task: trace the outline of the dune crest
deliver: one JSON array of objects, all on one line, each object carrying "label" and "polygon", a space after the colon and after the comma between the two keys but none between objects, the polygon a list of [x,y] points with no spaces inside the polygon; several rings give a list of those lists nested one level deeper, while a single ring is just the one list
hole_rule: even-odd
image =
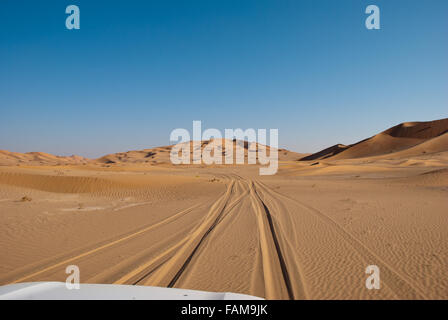
[{"label": "dune crest", "polygon": [[448,134],[448,118],[444,119],[424,122],[407,122],[397,125],[369,138],[347,146],[339,144],[300,159],[302,161],[322,159],[329,159],[334,160],[364,158],[386,155],[392,156],[394,154],[398,156],[411,156],[421,154],[426,147],[428,153],[437,152],[448,151],[448,145],[445,138],[440,138]]},{"label": "dune crest", "polygon": [[0,150],[0,165],[6,166],[23,165],[59,165],[70,164],[72,165],[88,163],[89,159],[84,157],[75,155],[69,156],[57,156],[50,154],[42,152],[30,152],[24,153],[12,152],[5,150]]},{"label": "dune crest", "polygon": [[[107,164],[107,165],[128,164],[150,164],[148,165],[164,164],[171,165],[170,157],[170,153],[174,145],[168,145],[170,146],[165,146],[148,149],[110,154],[94,160],[94,163]],[[225,161],[225,157],[229,154],[226,148],[226,142],[231,144],[233,148],[233,158],[235,159],[237,150],[241,150],[244,155],[246,165],[251,147],[256,151],[258,151],[261,145],[257,143],[252,144],[251,142],[240,140],[231,140],[222,139],[221,143],[220,154],[223,164]],[[299,159],[306,155],[279,148],[278,150],[279,161],[294,161]],[[214,140],[202,141],[200,147],[201,151],[208,147],[212,147]],[[191,153],[190,158],[191,162],[193,159],[193,142],[185,142],[189,147]],[[266,149],[269,154],[271,149],[268,145]]]}]

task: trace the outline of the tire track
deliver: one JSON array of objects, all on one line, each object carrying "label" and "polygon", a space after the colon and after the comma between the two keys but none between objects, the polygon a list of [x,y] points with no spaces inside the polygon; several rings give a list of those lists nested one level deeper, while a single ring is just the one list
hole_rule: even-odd
[{"label": "tire track", "polygon": [[95,248],[84,252],[75,256],[69,258],[62,261],[21,277],[8,283],[11,284],[18,283],[41,274],[47,272],[51,270],[68,264],[78,259],[80,259],[108,248],[148,232],[156,228],[171,222],[199,207],[204,204],[197,204],[180,212],[179,212],[165,219],[154,224],[152,224],[140,230],[106,243]]},{"label": "tire track", "polygon": [[387,286],[401,299],[428,299],[423,292],[423,290],[416,285],[412,283],[412,279],[396,270],[377,255],[360,241],[348,232],[332,219],[317,209],[306,204],[300,201],[285,195],[267,186],[263,183],[257,182],[261,185],[270,193],[280,196],[294,203],[317,217],[336,232],[362,257],[369,263],[376,260],[375,264],[380,265],[382,279],[388,279]]},{"label": "tire track", "polygon": [[[199,242],[188,257],[185,262],[168,285],[168,287],[173,287],[176,283],[180,277],[185,271],[185,270],[190,263],[193,257],[201,245],[209,235],[211,231],[213,231],[218,224],[224,219],[229,211],[238,204],[239,204],[241,200],[245,197],[248,191],[244,191],[242,195],[238,197],[235,201],[230,204],[227,204],[228,200],[227,198],[226,204],[217,218],[213,224],[204,234]],[[244,190],[243,185],[238,182],[238,185]]]},{"label": "tire track", "polygon": [[[180,241],[169,247],[160,254],[122,276],[122,277],[115,281],[114,280],[114,284],[130,284],[128,283],[136,284],[143,281],[144,279],[153,274],[153,272],[164,264],[168,261],[172,259],[172,255],[180,248],[181,248],[194,238],[195,233],[198,232],[203,225],[208,222],[211,210],[224,199],[228,198],[231,193],[232,193],[234,185],[234,181],[231,181],[224,194],[215,201],[207,216],[205,218],[198,229],[189,234]],[[131,280],[137,278],[139,279],[135,282],[131,282]]]},{"label": "tire track", "polygon": [[[294,294],[293,292],[289,274],[280,245],[278,241],[277,236],[269,209],[267,207],[257,194],[253,182],[248,182],[250,190],[250,194],[253,208],[255,212],[260,236],[260,245],[264,279],[265,287],[265,294],[267,299],[294,299]],[[277,276],[281,273],[283,281],[277,281]]]},{"label": "tire track", "polygon": [[[305,280],[303,276],[303,270],[300,262],[297,256],[296,250],[288,237],[284,236],[289,233],[282,228],[280,221],[277,221],[274,227],[274,220],[280,220],[274,218],[277,216],[270,213],[274,212],[282,218],[286,218],[291,226],[293,223],[291,216],[285,205],[274,197],[270,196],[266,191],[265,188],[256,181],[252,183],[254,184],[256,193],[269,213],[269,219],[272,230],[277,229],[276,237],[279,248],[283,248],[284,264],[285,270],[288,270],[288,276],[291,286],[292,295],[294,299],[307,299],[308,295]],[[297,238],[295,228],[292,235]],[[271,199],[266,199],[268,195]],[[267,208],[272,205],[271,209]]]},{"label": "tire track", "polygon": [[230,203],[231,197],[235,193],[236,181],[241,186],[239,182],[232,179],[224,195],[213,203],[208,213],[198,228],[191,233],[179,243],[168,249],[171,252],[177,250],[172,257],[168,259],[162,266],[156,270],[150,268],[155,265],[155,261],[160,257],[153,259],[131,272],[121,279],[116,283],[122,283],[132,278],[146,270],[151,269],[142,276],[140,281],[146,278],[148,278],[142,283],[146,285],[153,285],[173,287],[186,270],[196,255],[199,249],[203,243],[216,226],[220,223],[228,211],[240,202],[244,198],[245,194],[240,195],[237,199]]}]

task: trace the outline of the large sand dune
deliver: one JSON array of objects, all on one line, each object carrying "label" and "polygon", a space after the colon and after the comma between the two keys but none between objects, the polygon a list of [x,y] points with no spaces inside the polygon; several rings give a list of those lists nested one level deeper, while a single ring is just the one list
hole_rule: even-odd
[{"label": "large sand dune", "polygon": [[441,135],[427,140],[417,145],[401,151],[388,155],[384,155],[381,157],[398,158],[402,158],[415,156],[427,154],[432,154],[446,152],[448,149],[448,132]]},{"label": "large sand dune", "polygon": [[[337,145],[300,159],[304,161],[326,158],[331,158],[332,160],[341,159],[348,159],[369,157],[388,154],[403,151],[443,135],[448,132],[448,118],[446,119],[424,122],[409,122],[400,124],[384,131],[370,138],[361,141],[352,145],[347,146],[343,145]],[[448,151],[448,145],[444,139],[438,139],[437,142],[433,142],[430,150],[439,150],[432,152]],[[415,149],[406,154],[411,155],[416,155],[415,151],[419,149]]]},{"label": "large sand dune", "polygon": [[[270,146],[265,146],[258,143],[239,140],[232,140],[220,139],[220,145],[214,144],[217,140],[209,140],[197,142],[197,147],[193,141],[183,143],[190,152],[190,161],[193,162],[194,158],[193,159],[195,146],[202,152],[209,150],[210,154],[214,155],[212,150],[216,146],[222,163],[225,163],[226,157],[230,157],[236,164],[236,158],[239,151],[244,157],[244,163],[247,164],[249,155],[252,151],[255,155],[255,158],[258,159],[257,154],[261,146],[265,148],[268,156],[271,150]],[[156,148],[110,154],[102,157],[93,161],[93,163],[114,164],[158,164],[171,165],[170,155],[173,145]],[[307,154],[302,154],[283,149],[275,149],[278,154],[279,161],[294,161],[304,157]],[[227,150],[230,145],[232,150]]]}]

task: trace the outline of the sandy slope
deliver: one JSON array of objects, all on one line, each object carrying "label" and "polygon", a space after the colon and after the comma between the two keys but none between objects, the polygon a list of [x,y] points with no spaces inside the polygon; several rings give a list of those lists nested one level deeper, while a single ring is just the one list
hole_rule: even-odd
[{"label": "sandy slope", "polygon": [[441,135],[428,140],[410,148],[397,152],[393,154],[383,155],[382,158],[402,158],[415,156],[427,154],[433,154],[442,152],[446,152],[448,149],[448,132]]},{"label": "sandy slope", "polygon": [[[446,144],[446,134],[448,133],[448,118],[444,119],[424,122],[411,122],[403,123],[388,129],[374,136],[349,146],[341,145],[336,145],[301,159],[304,161],[331,158],[332,160],[343,159],[350,159],[376,156],[389,154],[411,149],[406,155],[416,155],[420,150],[417,148],[412,150],[415,146],[432,140],[431,145],[432,152],[448,151],[448,144]],[[445,139],[438,139],[443,135]]]}]

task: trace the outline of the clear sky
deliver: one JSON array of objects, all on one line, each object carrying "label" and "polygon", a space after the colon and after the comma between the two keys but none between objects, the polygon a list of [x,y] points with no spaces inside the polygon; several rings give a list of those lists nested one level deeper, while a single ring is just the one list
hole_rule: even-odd
[{"label": "clear sky", "polygon": [[[444,0],[302,0],[190,0],[124,1],[72,0],[36,1],[0,0],[0,148],[18,152],[40,151],[63,155],[77,154],[89,157],[168,144],[170,132],[175,128],[192,129],[192,120],[202,120],[204,128],[278,128],[280,145],[298,152],[313,152],[336,143],[352,143],[404,121],[431,120],[448,117],[448,1]],[[371,3],[381,9],[381,30],[365,29],[365,9]],[[67,30],[65,8],[71,4],[79,5],[81,13],[81,30]]]}]

